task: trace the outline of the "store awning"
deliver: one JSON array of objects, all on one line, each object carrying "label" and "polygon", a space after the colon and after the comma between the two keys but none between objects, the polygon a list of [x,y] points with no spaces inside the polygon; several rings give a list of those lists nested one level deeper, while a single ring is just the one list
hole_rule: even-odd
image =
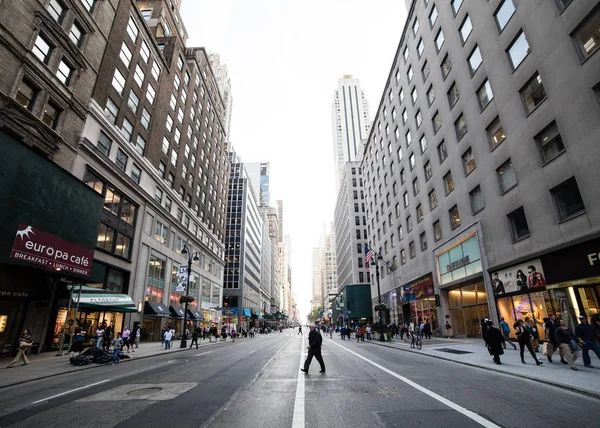
[{"label": "store awning", "polygon": [[169,318],[170,314],[165,305],[159,303],[147,301],[145,303],[144,314],[156,317],[160,317]]},{"label": "store awning", "polygon": [[202,320],[204,319],[203,315],[200,311],[189,309],[188,310],[188,316],[190,320]]},{"label": "store awning", "polygon": [[176,306],[169,306],[169,308],[170,314],[172,318],[184,318],[185,311],[184,308]]},{"label": "store awning", "polygon": [[112,293],[106,290],[98,288],[83,286],[81,286],[81,293],[79,287],[75,287],[72,294],[72,302],[75,307],[78,303],[80,309],[94,309],[99,311],[116,312],[137,312],[137,308],[131,297],[129,295]]}]

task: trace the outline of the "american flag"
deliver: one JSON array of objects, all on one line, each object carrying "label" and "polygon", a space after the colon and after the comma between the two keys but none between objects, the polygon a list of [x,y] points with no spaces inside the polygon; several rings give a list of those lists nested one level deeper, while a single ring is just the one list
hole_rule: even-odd
[{"label": "american flag", "polygon": [[365,245],[365,264],[368,269],[369,265],[369,262],[374,255],[375,257],[375,252]]}]

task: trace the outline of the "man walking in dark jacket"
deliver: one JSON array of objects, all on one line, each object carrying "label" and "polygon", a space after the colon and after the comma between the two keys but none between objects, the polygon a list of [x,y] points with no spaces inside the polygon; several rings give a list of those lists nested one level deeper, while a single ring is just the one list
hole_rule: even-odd
[{"label": "man walking in dark jacket", "polygon": [[321,367],[320,373],[325,372],[325,367],[321,352],[322,337],[320,333],[316,330],[314,325],[310,325],[310,331],[308,336],[309,342],[307,359],[305,361],[304,368],[300,370],[308,374],[309,367],[313,357],[315,357],[319,363]]},{"label": "man walking in dark jacket", "polygon": [[487,345],[489,353],[493,356],[493,360],[495,364],[501,365],[500,355],[504,354],[503,349],[503,345],[505,344],[505,340],[503,335],[498,328],[494,327],[492,321],[488,320],[486,323],[487,329],[486,340],[487,338]]}]

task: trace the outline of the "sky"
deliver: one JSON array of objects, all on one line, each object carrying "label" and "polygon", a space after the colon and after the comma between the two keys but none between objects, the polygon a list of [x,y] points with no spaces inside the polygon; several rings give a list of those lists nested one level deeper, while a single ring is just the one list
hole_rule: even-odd
[{"label": "sky", "polygon": [[276,200],[284,200],[284,234],[291,236],[292,287],[302,319],[309,313],[312,294],[312,254],[327,226],[333,222],[336,194],[333,164],[333,139],[331,113],[333,95],[339,78],[348,73],[358,78],[369,102],[370,120],[374,117],[397,49],[406,16],[405,3],[397,0],[182,0],[181,15],[189,35],[187,46],[204,46],[208,52],[220,53],[221,63],[227,65],[232,87],[233,102],[230,141],[244,162],[270,162],[271,205],[276,207]]}]

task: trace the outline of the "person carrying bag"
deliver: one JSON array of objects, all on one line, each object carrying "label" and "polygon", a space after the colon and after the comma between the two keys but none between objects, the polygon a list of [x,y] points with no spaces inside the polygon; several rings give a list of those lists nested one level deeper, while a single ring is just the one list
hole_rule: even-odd
[{"label": "person carrying bag", "polygon": [[30,334],[28,329],[24,329],[22,334],[19,339],[19,349],[17,354],[13,361],[9,364],[7,368],[12,368],[14,364],[15,364],[21,359],[23,359],[23,365],[28,365],[29,361],[26,354],[31,347],[33,342]]}]

